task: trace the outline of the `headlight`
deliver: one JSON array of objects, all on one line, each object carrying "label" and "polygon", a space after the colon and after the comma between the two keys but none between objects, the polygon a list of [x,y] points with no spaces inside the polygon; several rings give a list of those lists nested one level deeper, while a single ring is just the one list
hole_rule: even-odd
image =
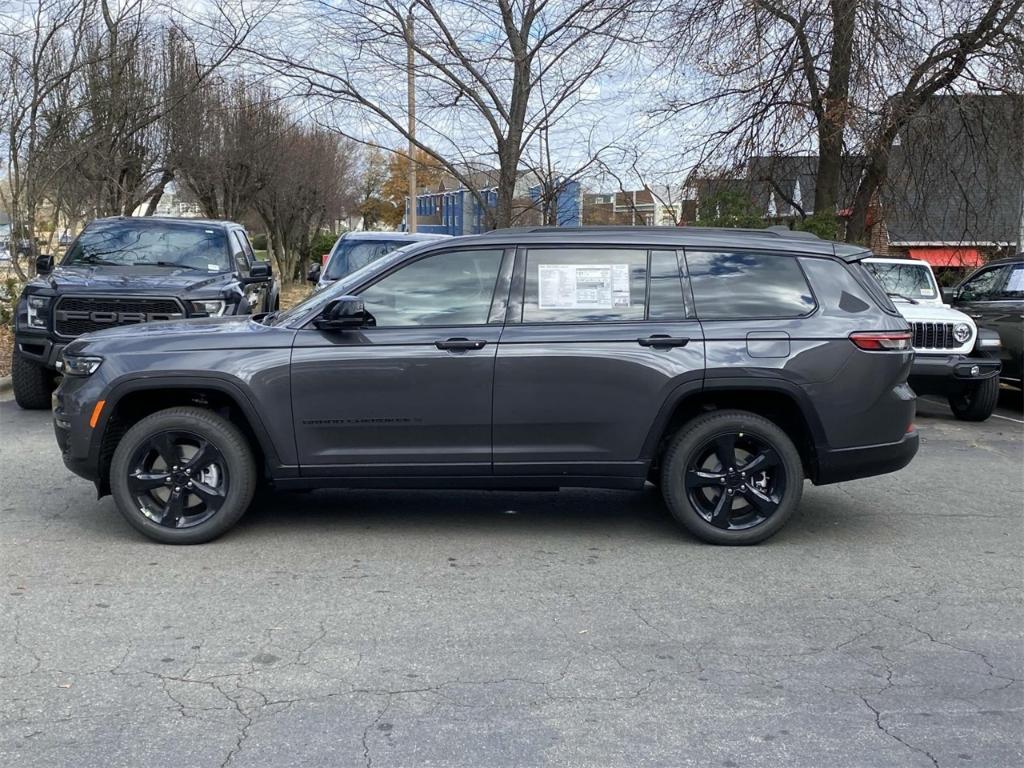
[{"label": "headlight", "polygon": [[953,336],[955,340],[961,344],[965,343],[972,337],[972,331],[970,326],[966,323],[956,323],[953,327]]},{"label": "headlight", "polygon": [[48,322],[48,314],[51,298],[47,296],[29,295],[26,299],[27,312],[25,318],[24,327],[36,329],[46,329]]},{"label": "headlight", "polygon": [[192,311],[194,315],[218,316],[223,315],[226,308],[226,302],[223,300],[195,300],[191,302]]},{"label": "headlight", "polygon": [[91,375],[98,369],[104,358],[96,356],[70,355],[65,354],[61,356],[63,364],[61,368],[64,375],[79,376],[87,376]]}]

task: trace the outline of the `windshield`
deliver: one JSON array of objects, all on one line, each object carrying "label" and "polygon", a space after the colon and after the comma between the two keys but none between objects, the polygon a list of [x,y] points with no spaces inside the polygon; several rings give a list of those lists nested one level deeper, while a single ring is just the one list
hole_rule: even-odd
[{"label": "windshield", "polygon": [[387,270],[391,265],[405,257],[407,253],[423,245],[423,242],[413,242],[404,245],[369,263],[320,291],[316,292],[295,306],[273,316],[272,325],[283,325],[301,316],[314,307],[320,307],[333,298],[347,295],[353,287],[376,274]]},{"label": "windshield", "polygon": [[222,272],[231,269],[225,230],[216,227],[184,226],[171,223],[156,223],[151,219],[144,223],[135,223],[123,220],[95,222],[81,233],[63,261],[63,265],[114,266],[124,267],[149,266],[181,268],[206,272]]},{"label": "windshield", "polygon": [[409,240],[355,239],[342,238],[328,262],[325,278],[331,280],[337,280],[356,271],[375,261],[385,255],[409,244]]},{"label": "windshield", "polygon": [[887,293],[898,298],[903,298],[912,300],[937,298],[938,294],[933,279],[931,271],[927,264],[915,264],[876,262],[864,261],[865,265],[876,277]]}]

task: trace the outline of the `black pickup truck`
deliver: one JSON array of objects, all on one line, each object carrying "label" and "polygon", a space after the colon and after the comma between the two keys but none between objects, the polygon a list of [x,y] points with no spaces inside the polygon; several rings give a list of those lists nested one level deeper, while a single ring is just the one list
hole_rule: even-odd
[{"label": "black pickup truck", "polygon": [[279,290],[268,263],[257,261],[242,225],[227,221],[141,217],[118,217],[92,220],[74,241],[58,265],[49,255],[37,257],[37,277],[26,285],[17,304],[12,374],[15,399],[23,409],[48,409],[64,346],[82,334],[107,328],[162,320],[248,314],[277,310]]}]

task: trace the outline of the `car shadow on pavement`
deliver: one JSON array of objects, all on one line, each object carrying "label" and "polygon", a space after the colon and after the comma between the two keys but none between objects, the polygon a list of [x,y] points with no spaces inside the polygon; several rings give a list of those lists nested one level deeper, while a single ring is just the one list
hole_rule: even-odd
[{"label": "car shadow on pavement", "polygon": [[[557,537],[606,536],[624,541],[661,541],[705,546],[677,525],[666,510],[658,488],[648,485],[642,493],[572,489],[556,492],[323,490],[305,493],[270,493],[261,496],[229,536],[300,535],[313,531],[322,536],[358,534],[388,530],[405,535],[425,533],[457,536],[461,534],[534,537],[552,534]],[[846,496],[826,499],[812,492],[808,494],[787,526],[769,542],[798,541],[806,537],[822,535],[857,536],[871,529],[869,521],[856,519],[856,503]]]}]

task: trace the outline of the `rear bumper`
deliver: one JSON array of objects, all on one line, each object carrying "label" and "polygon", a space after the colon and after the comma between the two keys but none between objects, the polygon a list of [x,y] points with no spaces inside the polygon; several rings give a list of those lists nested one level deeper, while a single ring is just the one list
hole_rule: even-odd
[{"label": "rear bumper", "polygon": [[910,386],[919,394],[949,394],[963,390],[965,386],[998,376],[1001,369],[1001,364],[998,358],[957,354],[949,355],[933,355],[915,355],[909,378]]},{"label": "rear bumper", "polygon": [[900,441],[892,443],[829,450],[819,455],[817,478],[813,480],[817,486],[895,472],[907,466],[917,453],[919,446],[919,436],[916,428],[908,432]]}]

